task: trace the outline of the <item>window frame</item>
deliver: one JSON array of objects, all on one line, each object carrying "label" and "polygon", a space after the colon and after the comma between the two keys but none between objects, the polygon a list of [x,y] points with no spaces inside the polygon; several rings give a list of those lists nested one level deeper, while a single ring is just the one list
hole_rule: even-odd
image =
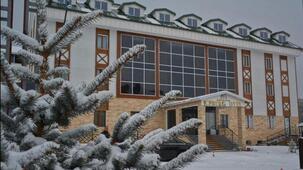
[{"label": "window frame", "polygon": [[128,7],[128,15],[134,17],[140,17],[141,16],[141,12],[140,8],[134,7]]},{"label": "window frame", "polygon": [[187,21],[187,25],[193,28],[197,28],[198,27],[198,23],[197,19],[193,18],[188,18]]},{"label": "window frame", "polygon": [[286,36],[284,35],[278,35],[278,39],[280,43],[286,43]]},{"label": "window frame", "polygon": [[106,127],[107,123],[106,122],[106,115],[107,115],[106,111],[100,110],[96,110],[94,113],[94,124],[98,127]]},{"label": "window frame", "polygon": [[[269,38],[268,32],[264,31],[260,31],[260,38],[264,40],[268,40]],[[265,37],[265,35],[266,35],[266,36]]]},{"label": "window frame", "polygon": [[[119,31],[117,33],[117,40],[118,38],[117,45],[117,57],[118,59],[122,52],[121,44],[122,46],[122,35],[141,36],[148,38],[155,39],[155,45],[158,49],[156,52],[156,71],[155,69],[156,75],[155,73],[156,79],[156,95],[154,96],[138,95],[129,95],[125,93],[121,93],[121,74],[119,71],[116,77],[117,81],[116,85],[117,97],[124,98],[148,99],[157,99],[161,97],[160,94],[160,67],[159,63],[160,61],[160,57],[159,46],[160,40],[187,43],[204,47],[204,54],[205,60],[204,64],[205,68],[208,68],[208,62],[207,64],[208,54],[208,48],[220,48],[229,50],[233,52],[234,61],[233,68],[234,72],[236,73],[234,77],[233,84],[234,82],[234,93],[238,94],[239,92],[238,79],[238,72],[236,56],[237,54],[237,49],[223,46],[219,46],[215,45],[199,43],[186,41],[177,39],[167,38],[162,37],[143,34],[129,32]],[[206,69],[205,74],[205,94],[209,94],[212,93],[209,88],[209,79],[208,72]],[[189,97],[187,97],[177,97],[180,99],[185,99]]]},{"label": "window frame", "polygon": [[221,23],[214,23],[214,30],[218,32],[223,32],[223,24]]},{"label": "window frame", "polygon": [[168,23],[171,22],[170,19],[170,15],[165,13],[159,13],[159,21],[162,22]]},{"label": "window frame", "polygon": [[239,30],[239,34],[242,36],[248,36],[248,33],[247,28],[241,28],[240,26]]},{"label": "window frame", "polygon": [[246,124],[248,129],[253,129],[254,127],[253,115],[246,115]]}]

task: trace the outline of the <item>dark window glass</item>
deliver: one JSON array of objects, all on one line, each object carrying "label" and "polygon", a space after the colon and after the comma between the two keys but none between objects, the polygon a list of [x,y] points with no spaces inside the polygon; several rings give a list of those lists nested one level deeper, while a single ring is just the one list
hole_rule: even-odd
[{"label": "dark window glass", "polygon": [[135,37],[134,36],[133,41],[134,44],[132,45],[143,44],[144,44],[144,39],[141,37]]},{"label": "dark window glass", "polygon": [[235,89],[235,83],[234,79],[227,79],[228,85],[228,89]]},{"label": "dark window glass", "polygon": [[160,41],[160,51],[163,52],[170,52],[170,42],[168,41]]},{"label": "dark window glass", "polygon": [[194,80],[194,75],[192,74],[184,74],[184,85],[187,86],[194,86],[195,85]]},{"label": "dark window glass", "polygon": [[155,56],[154,52],[152,52],[146,51],[145,54],[145,62],[148,63],[155,63],[154,56]]},{"label": "dark window glass", "polygon": [[171,67],[169,66],[160,66],[160,70],[170,71],[171,69]]},{"label": "dark window glass", "polygon": [[143,94],[143,85],[139,83],[133,83],[133,93],[136,94]]},{"label": "dark window glass", "polygon": [[184,57],[184,67],[194,67],[194,62],[193,64],[194,60],[193,61],[194,58],[193,57],[185,56]]},{"label": "dark window glass", "polygon": [[201,87],[205,87],[205,76],[196,75],[195,77],[196,85],[196,86]]},{"label": "dark window glass", "polygon": [[146,38],[145,40],[146,50],[152,50],[152,52],[155,48],[155,40],[153,39]]},{"label": "dark window glass", "polygon": [[167,129],[174,127],[176,124],[176,110],[168,110],[167,113]]},{"label": "dark window glass", "polygon": [[[132,36],[124,35],[122,35],[122,45],[123,47],[127,47],[131,48],[132,46]],[[122,52],[125,53],[128,49],[125,51]]]},{"label": "dark window glass", "polygon": [[234,59],[234,52],[230,50],[226,50],[226,59],[229,60],[233,61]]},{"label": "dark window glass", "polygon": [[208,51],[209,55],[208,53],[209,57],[210,58],[216,58],[216,49],[214,48],[209,48]]},{"label": "dark window glass", "polygon": [[225,50],[223,49],[218,49],[218,59],[225,60]]},{"label": "dark window glass", "polygon": [[132,69],[130,68],[122,68],[121,72],[122,74],[122,81],[132,81]]},{"label": "dark window glass", "polygon": [[217,77],[209,77],[210,81],[209,84],[210,82],[210,86],[212,89],[212,87],[216,88],[217,86]]},{"label": "dark window glass", "polygon": [[145,84],[145,94],[148,95],[155,95],[155,85]]},{"label": "dark window glass", "polygon": [[194,70],[196,69],[187,68],[183,68],[185,74],[186,73],[194,73]]},{"label": "dark window glass", "polygon": [[182,74],[176,73],[172,73],[172,84],[177,85],[183,85],[182,76]]},{"label": "dark window glass", "polygon": [[178,66],[182,66],[182,55],[177,55],[173,54],[172,57],[172,65]]},{"label": "dark window glass", "polygon": [[150,83],[154,83],[155,81],[155,74],[154,73],[156,72],[147,70],[145,72],[145,82]]},{"label": "dark window glass", "polygon": [[203,88],[196,88],[196,96],[206,95],[205,94],[205,89]]},{"label": "dark window glass", "polygon": [[134,69],[133,74],[133,81],[136,82],[143,82],[143,70],[139,69]]},{"label": "dark window glass", "polygon": [[198,56],[203,57],[204,55],[204,48],[203,47],[195,46],[195,56]]},{"label": "dark window glass", "polygon": [[194,88],[188,87],[184,87],[184,97],[194,97],[195,95],[195,91],[194,93],[195,89]]},{"label": "dark window glass", "polygon": [[140,62],[133,62],[133,68],[143,68],[144,66],[144,64]]},{"label": "dark window glass", "polygon": [[193,45],[188,44],[184,44],[183,47],[183,53],[186,55],[193,55]]},{"label": "dark window glass", "polygon": [[223,61],[218,61],[218,70],[225,71],[226,69],[226,64],[225,63],[227,62]]},{"label": "dark window glass", "polygon": [[217,65],[217,60],[215,60],[209,59],[209,69],[212,70],[216,70],[218,68]]},{"label": "dark window glass", "polygon": [[161,85],[160,88],[160,95],[164,95],[171,90],[171,87],[166,85]]},{"label": "dark window glass", "polygon": [[170,72],[160,72],[160,83],[163,84],[171,84],[171,77]]},{"label": "dark window glass", "polygon": [[219,77],[219,88],[221,88],[225,89],[226,87],[226,78],[223,78]]},{"label": "dark window glass", "polygon": [[162,53],[160,53],[160,64],[170,65],[171,64],[170,59],[170,54]]},{"label": "dark window glass", "polygon": [[182,44],[181,43],[177,43],[173,42],[172,45],[172,53],[181,54],[182,54]]},{"label": "dark window glass", "polygon": [[132,83],[130,83],[122,82],[121,85],[121,92],[124,93],[132,93]]},{"label": "dark window glass", "polygon": [[182,72],[182,67],[172,67],[172,72]]},{"label": "dark window glass", "polygon": [[232,62],[227,62],[227,71],[234,72],[234,63]]},{"label": "dark window glass", "polygon": [[205,68],[204,59],[205,58],[200,58],[196,57],[195,60],[195,68],[197,68],[204,69]]}]

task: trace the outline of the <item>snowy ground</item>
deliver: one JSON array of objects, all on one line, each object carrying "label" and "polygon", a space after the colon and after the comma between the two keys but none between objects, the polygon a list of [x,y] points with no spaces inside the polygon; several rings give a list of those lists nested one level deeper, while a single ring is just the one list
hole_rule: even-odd
[{"label": "snowy ground", "polygon": [[281,168],[284,170],[299,170],[299,160],[298,153],[292,153],[288,152],[288,146],[256,146],[253,148],[258,151],[246,152],[215,152],[215,157],[210,151],[202,156],[196,161],[184,168],[186,170],[281,170]]}]

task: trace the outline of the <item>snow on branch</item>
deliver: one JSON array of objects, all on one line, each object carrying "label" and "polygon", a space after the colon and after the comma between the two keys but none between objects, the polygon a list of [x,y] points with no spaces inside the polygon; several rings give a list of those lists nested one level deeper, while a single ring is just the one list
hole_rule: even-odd
[{"label": "snow on branch", "polygon": [[105,68],[101,73],[96,76],[94,80],[89,83],[83,91],[83,94],[87,96],[94,92],[98,86],[105,82],[108,79],[124,64],[132,58],[143,52],[145,48],[145,45],[137,45],[133,47],[132,47],[129,51],[125,53],[118,59]]},{"label": "snow on branch", "polygon": [[152,150],[156,148],[161,144],[179,135],[181,135],[185,133],[187,129],[196,128],[197,128],[203,123],[198,119],[196,119],[192,118],[177,125],[167,130],[157,134],[152,137],[148,140],[146,140],[144,141],[145,145],[145,150]]},{"label": "snow on branch", "polygon": [[128,137],[132,135],[135,131],[135,130],[141,126],[142,126],[145,121],[153,116],[158,109],[170,99],[175,97],[181,94],[181,92],[179,91],[174,90],[165,94],[165,96],[155,101],[150,104],[137,114],[136,114],[129,118],[125,124],[124,125],[118,136],[119,140],[123,140]]},{"label": "snow on branch", "polygon": [[2,34],[11,39],[17,43],[20,43],[22,46],[27,47],[33,50],[37,50],[38,51],[40,47],[40,45],[38,41],[24,34],[10,28],[6,26],[2,26],[1,24],[1,34]]},{"label": "snow on branch", "polygon": [[49,70],[47,74],[49,76],[54,75],[58,76],[59,74],[59,76],[68,75],[70,71],[69,68],[65,67],[56,67],[54,68]]},{"label": "snow on branch", "polygon": [[97,129],[95,125],[93,124],[86,124],[74,129],[72,129],[63,133],[62,134],[62,135],[58,137],[59,140],[62,139],[79,138],[78,137],[84,136],[95,131]]},{"label": "snow on branch", "polygon": [[121,131],[124,124],[129,117],[129,114],[127,112],[123,112],[118,119],[118,120],[115,125],[113,130],[112,141],[114,143],[119,141],[118,139],[118,135],[120,131]]},{"label": "snow on branch", "polygon": [[42,64],[43,60],[42,56],[32,53],[23,49],[19,50],[16,52],[16,56],[17,55],[22,57],[22,61],[26,64],[34,64],[40,66]]},{"label": "snow on branch", "polygon": [[53,78],[55,79],[47,80],[43,80],[43,85],[46,91],[47,91],[60,88],[60,87],[64,82],[65,80],[62,78]]},{"label": "snow on branch", "polygon": [[6,127],[6,128],[11,130],[16,129],[16,124],[13,118],[12,118],[4,112],[1,110],[1,119],[0,119],[2,124]]},{"label": "snow on branch", "polygon": [[21,79],[25,79],[32,80],[36,82],[40,81],[39,80],[39,74],[34,73],[32,72],[26,67],[19,65],[10,65],[12,71],[16,76],[17,77]]},{"label": "snow on branch", "polygon": [[45,42],[47,38],[48,34],[47,26],[46,15],[47,15],[46,10],[46,0],[36,0],[37,10],[37,30],[38,36],[41,42]]},{"label": "snow on branch", "polygon": [[53,142],[46,142],[42,144],[34,147],[29,150],[22,152],[9,152],[8,163],[7,163],[9,168],[12,169],[21,169],[26,166],[33,161],[40,158],[48,152],[53,150],[54,149],[58,149],[59,147],[59,145]]},{"label": "snow on branch", "polygon": [[197,156],[202,154],[207,150],[207,146],[202,144],[198,144],[193,146],[188,150],[182,153],[172,160],[167,163],[162,165],[159,169],[162,170],[169,170],[174,169],[181,168],[185,167],[188,163],[193,161]]}]

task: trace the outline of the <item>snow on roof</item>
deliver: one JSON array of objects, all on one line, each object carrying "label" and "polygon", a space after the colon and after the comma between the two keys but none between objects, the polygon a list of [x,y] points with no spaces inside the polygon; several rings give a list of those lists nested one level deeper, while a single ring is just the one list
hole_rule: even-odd
[{"label": "snow on roof", "polygon": [[118,14],[116,16],[123,19],[129,20],[129,18],[127,16]]},{"label": "snow on roof", "polygon": [[250,38],[251,36],[254,40],[264,43],[270,43],[267,41],[265,41],[258,37],[254,35],[250,35]]},{"label": "snow on roof", "polygon": [[209,33],[214,34],[218,34],[220,33],[216,32],[205,26],[201,26],[202,29]]},{"label": "snow on roof", "polygon": [[249,100],[243,97],[228,91],[219,91],[219,92],[208,94],[191,98],[183,100],[170,102],[170,103],[165,104],[164,107],[169,107],[178,105],[183,104],[189,103],[197,101],[201,101],[208,100],[216,99],[221,97],[226,96],[233,98],[242,102],[251,102],[251,100]]},{"label": "snow on roof", "polygon": [[155,24],[160,24],[158,21],[153,18],[150,18],[146,17],[146,21],[147,20],[152,23]]},{"label": "snow on roof", "polygon": [[178,26],[182,28],[189,29],[191,29],[178,21],[174,21],[174,23]]},{"label": "snow on roof", "polygon": [[240,39],[244,38],[242,37],[239,35],[238,35],[232,31],[228,30],[226,30],[227,33],[232,36],[236,38],[242,38]]}]

